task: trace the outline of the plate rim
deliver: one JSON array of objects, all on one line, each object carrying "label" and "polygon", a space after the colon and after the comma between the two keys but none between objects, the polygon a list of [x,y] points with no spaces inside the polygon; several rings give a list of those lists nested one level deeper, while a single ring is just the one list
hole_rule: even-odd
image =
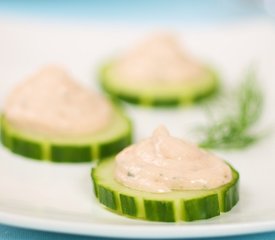
[{"label": "plate rim", "polygon": [[[45,218],[46,217],[34,217],[26,215],[18,214],[7,211],[0,211],[0,224],[32,230],[36,230],[50,232],[79,235],[85,236],[118,238],[129,239],[134,239],[138,238],[143,239],[176,239],[222,237],[237,236],[249,234],[265,233],[275,231],[275,220],[257,221],[249,223],[245,222],[239,223],[213,224],[191,225],[185,226],[174,223],[156,223],[159,225],[145,225],[135,225],[127,225],[127,231],[125,231],[125,224],[120,224],[116,225],[105,223],[107,224],[100,224],[84,222],[75,222],[71,221],[65,222],[61,220]],[[145,231],[141,231],[142,227]],[[103,231],[107,229],[109,231]]]}]

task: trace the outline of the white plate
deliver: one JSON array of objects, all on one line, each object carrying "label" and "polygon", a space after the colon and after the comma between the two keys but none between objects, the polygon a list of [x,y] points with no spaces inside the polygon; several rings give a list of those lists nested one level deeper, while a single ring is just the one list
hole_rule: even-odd
[{"label": "white plate", "polygon": [[[241,176],[240,203],[230,212],[206,221],[174,224],[156,223],[134,220],[118,216],[100,207],[94,198],[90,178],[90,164],[57,164],[28,160],[14,155],[5,149],[0,147],[0,222],[16,226],[61,232],[102,236],[137,238],[182,238],[232,235],[275,230],[275,198],[274,183],[275,157],[274,136],[270,135],[267,139],[247,150],[236,152],[220,152],[219,154],[230,161],[239,171]],[[115,54],[147,34],[150,29],[141,26],[113,25],[95,23],[80,26],[69,24],[40,23],[32,24],[28,21],[13,21],[1,18],[0,23],[0,79],[1,106],[8,91],[25,76],[45,63],[59,63],[70,69],[76,78],[88,85],[94,84],[95,72],[99,63],[105,58]],[[274,91],[275,67],[275,57],[274,50],[275,34],[273,26],[266,22],[258,22],[199,28],[198,26],[192,28],[174,27],[185,40],[186,48],[196,56],[216,66],[227,85],[234,85],[244,73],[245,69],[252,63],[257,63],[259,77],[266,94],[266,106],[262,125],[271,127],[275,117],[274,111],[275,97]],[[152,110],[128,107],[129,114],[135,119],[136,139],[147,137],[154,127],[161,123],[165,123],[175,136],[193,138],[191,130],[199,122],[203,121],[203,113],[199,107],[174,110]]]}]

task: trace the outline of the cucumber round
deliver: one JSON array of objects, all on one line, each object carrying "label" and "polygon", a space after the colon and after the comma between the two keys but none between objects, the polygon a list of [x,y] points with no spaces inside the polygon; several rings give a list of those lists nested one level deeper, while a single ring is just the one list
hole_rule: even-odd
[{"label": "cucumber round", "polygon": [[152,221],[170,222],[189,221],[205,219],[220,215],[221,212],[226,212],[232,209],[239,199],[239,192],[238,188],[239,178],[239,174],[234,168],[230,166],[233,178],[230,182],[218,188],[207,190],[197,190],[175,191],[167,193],[157,193],[143,192],[126,187],[119,183],[114,178],[114,171],[115,163],[113,159],[108,159],[108,160],[101,162],[96,168],[92,169],[92,179],[94,187],[94,191],[98,201],[108,209],[115,213],[129,217],[134,218]]},{"label": "cucumber round", "polygon": [[159,84],[158,88],[149,87],[145,87],[141,90],[133,86],[127,86],[121,83],[117,77],[112,73],[115,66],[112,62],[111,64],[107,64],[102,67],[99,74],[99,80],[102,88],[108,93],[112,96],[127,102],[134,104],[146,106],[157,107],[173,107],[183,105],[189,105],[195,102],[201,101],[213,94],[218,90],[219,84],[218,78],[216,73],[211,69],[207,67],[204,68],[205,73],[203,77],[195,84],[190,85],[184,85],[180,87],[175,87],[171,86],[170,88],[164,87],[160,84]]},{"label": "cucumber round", "polygon": [[82,137],[75,137],[67,138],[61,137],[53,138],[35,134],[18,129],[11,125],[7,120],[3,114],[1,118],[1,140],[2,144],[16,154],[30,158],[40,160],[47,160],[55,162],[89,162],[93,160],[106,158],[116,154],[131,143],[132,139],[132,127],[130,121],[122,112],[118,107],[114,107],[114,115],[109,125],[105,129],[90,136]]}]

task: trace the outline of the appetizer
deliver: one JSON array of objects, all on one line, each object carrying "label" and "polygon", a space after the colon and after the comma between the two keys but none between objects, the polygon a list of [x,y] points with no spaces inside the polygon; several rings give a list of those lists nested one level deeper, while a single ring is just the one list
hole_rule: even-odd
[{"label": "appetizer", "polygon": [[152,137],[130,146],[121,151],[114,159],[103,161],[91,171],[95,194],[100,203],[110,210],[118,214],[134,218],[153,221],[172,222],[206,219],[219,215],[232,209],[234,205],[238,202],[239,196],[238,188],[239,176],[238,172],[232,167],[224,161],[216,156],[199,148],[195,145],[171,136],[165,127],[159,127],[153,133]]},{"label": "appetizer", "polygon": [[108,157],[115,154],[128,145],[131,141],[131,126],[129,121],[118,106],[114,106],[109,100],[80,85],[76,82],[61,68],[54,66],[47,66],[36,73],[32,76],[21,83],[10,93],[6,100],[1,117],[1,143],[14,153],[30,158],[42,160],[50,160],[56,162],[86,162],[97,159]]},{"label": "appetizer", "polygon": [[216,74],[212,69],[189,56],[181,47],[179,43],[173,36],[165,34],[157,34],[123,55],[115,59],[103,66],[100,72],[100,82],[104,90],[110,94],[118,98],[134,104],[149,106],[169,106],[186,105],[201,100],[215,92],[218,87],[218,80]]}]

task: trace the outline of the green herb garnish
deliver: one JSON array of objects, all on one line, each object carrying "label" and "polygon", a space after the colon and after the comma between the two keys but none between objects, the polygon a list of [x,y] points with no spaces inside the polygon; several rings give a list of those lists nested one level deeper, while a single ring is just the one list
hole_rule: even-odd
[{"label": "green herb garnish", "polygon": [[258,84],[257,84],[255,71],[249,71],[244,80],[225,102],[224,99],[219,99],[218,107],[222,110],[218,119],[214,119],[215,114],[213,114],[213,110],[209,112],[209,121],[208,125],[200,127],[198,130],[202,135],[202,141],[200,142],[200,146],[205,148],[226,149],[240,149],[245,148],[256,142],[262,138],[262,134],[254,133],[252,127],[254,127],[260,118],[263,108],[263,94]]}]

